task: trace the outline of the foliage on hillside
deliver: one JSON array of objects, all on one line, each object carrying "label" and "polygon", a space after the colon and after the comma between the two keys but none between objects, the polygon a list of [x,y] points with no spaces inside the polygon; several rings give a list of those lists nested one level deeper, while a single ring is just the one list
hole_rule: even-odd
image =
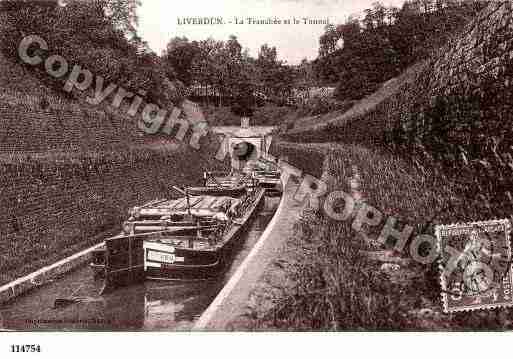
[{"label": "foliage on hillside", "polygon": [[[300,105],[295,107],[287,106],[281,106],[271,103],[258,107],[254,108],[251,118],[251,124],[257,126],[278,126],[284,130],[291,128],[296,124],[298,118],[302,118],[306,116],[318,116],[328,114],[332,114],[334,111],[343,112],[352,106],[352,102],[343,102],[328,98],[313,98]],[[240,125],[240,116],[230,108],[225,106],[204,106],[203,110],[209,123],[214,126],[219,125],[223,125],[236,126]]]},{"label": "foliage on hillside", "polygon": [[[279,126],[282,122],[284,117],[288,115],[291,110],[287,107],[282,107],[270,104],[265,106],[255,108],[251,117],[251,126]],[[204,106],[203,111],[208,123],[213,126],[240,126],[241,122],[241,116],[233,112],[231,108],[226,106]]]},{"label": "foliage on hillside", "polygon": [[[321,116],[302,118],[295,121],[287,134],[287,138],[310,142],[318,142],[342,140],[340,131],[328,131],[331,129],[335,129],[357,118],[361,117],[402,90],[409,83],[414,83],[419,72],[423,70],[426,65],[426,61],[422,61],[410,67],[398,76],[382,84],[377,91],[367,96],[359,101],[352,101],[338,102],[347,105],[342,110],[327,112]],[[379,126],[369,126],[366,130],[372,133],[382,131]],[[326,137],[329,132],[330,136]]]},{"label": "foliage on hillside", "polygon": [[[190,41],[185,37],[176,37],[170,40],[163,55],[163,60],[177,70],[177,75],[180,80],[193,88],[193,95],[205,98],[214,97],[218,106],[232,105],[234,112],[238,115],[251,115],[258,99],[269,99],[283,103],[292,90],[293,70],[279,59],[276,48],[263,44],[256,59],[250,56],[248,50],[243,48],[236,37],[232,35],[227,41],[218,41],[211,38],[200,41]],[[222,103],[226,100],[230,103]]]},{"label": "foliage on hillside", "polygon": [[[114,83],[134,93],[146,91],[145,100],[166,107],[178,99],[180,94],[170,81],[174,79],[174,70],[150,51],[147,46],[134,32],[135,10],[137,3],[132,0],[117,0],[71,1],[65,6],[59,6],[57,1],[35,2],[16,0],[2,0],[1,15],[0,49],[7,60],[15,64],[21,64],[17,51],[19,44],[24,37],[30,35],[38,35],[45,39],[49,46],[49,51],[40,51],[43,58],[50,55],[57,54],[64,57],[71,66],[76,64],[105,79],[105,84]],[[57,80],[51,77],[45,72],[43,67],[25,66],[28,71],[38,77],[41,82],[63,95],[68,94],[62,90],[62,80]]]},{"label": "foliage on hillside", "polygon": [[329,83],[338,83],[336,97],[342,100],[352,100],[359,99],[375,91],[381,83],[396,76],[414,63],[427,57],[432,49],[443,45],[450,35],[466,23],[485,5],[486,1],[475,1],[457,2],[450,0],[423,1],[414,0],[405,2],[401,9],[394,7],[386,7],[377,1],[372,8],[364,10],[365,14],[362,20],[352,17],[345,23],[337,26],[329,25],[320,39],[319,58],[314,61],[314,68],[320,80]]}]

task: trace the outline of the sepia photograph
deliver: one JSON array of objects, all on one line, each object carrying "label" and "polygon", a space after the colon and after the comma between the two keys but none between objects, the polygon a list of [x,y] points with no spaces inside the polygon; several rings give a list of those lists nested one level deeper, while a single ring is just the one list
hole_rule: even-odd
[{"label": "sepia photograph", "polygon": [[0,333],[3,353],[50,353],[44,338],[72,338],[80,352],[93,335],[116,336],[120,346],[153,340],[189,341],[192,348],[214,333],[268,351],[282,334],[289,347],[319,340],[320,355],[330,355],[322,341],[337,332],[334,342],[360,340],[359,348],[376,335],[428,336],[492,334],[501,337],[513,331],[513,285],[511,232],[513,220],[513,2],[483,0],[0,0]]}]

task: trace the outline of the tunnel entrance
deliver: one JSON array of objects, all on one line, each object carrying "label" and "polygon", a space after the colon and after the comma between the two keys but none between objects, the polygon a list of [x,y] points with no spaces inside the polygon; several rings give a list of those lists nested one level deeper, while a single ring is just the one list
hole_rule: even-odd
[{"label": "tunnel entrance", "polygon": [[256,155],[257,150],[255,145],[249,142],[245,141],[238,143],[234,145],[233,150],[233,155],[237,160],[246,162],[247,161]]}]

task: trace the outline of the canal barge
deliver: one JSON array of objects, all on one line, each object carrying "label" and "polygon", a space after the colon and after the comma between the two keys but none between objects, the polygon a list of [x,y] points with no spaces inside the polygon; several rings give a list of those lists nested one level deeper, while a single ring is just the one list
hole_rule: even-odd
[{"label": "canal barge", "polygon": [[255,185],[265,189],[268,196],[282,196],[283,188],[281,180],[281,173],[277,164],[264,158],[260,158],[256,160],[248,161],[243,168],[243,173],[249,176],[253,179]]},{"label": "canal barge", "polygon": [[147,279],[162,280],[199,278],[205,279],[217,276],[229,263],[233,251],[246,229],[265,201],[265,190],[256,186],[244,186],[232,181],[231,185],[217,186],[193,187],[182,190],[183,196],[177,199],[153,201],[142,206],[133,208],[130,212],[130,217],[123,225],[123,233],[115,237],[106,240],[103,254],[93,254],[93,270],[105,277],[105,289],[128,284]]}]

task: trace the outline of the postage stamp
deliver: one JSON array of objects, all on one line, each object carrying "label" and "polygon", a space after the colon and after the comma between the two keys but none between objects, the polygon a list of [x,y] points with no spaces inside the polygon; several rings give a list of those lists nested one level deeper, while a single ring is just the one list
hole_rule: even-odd
[{"label": "postage stamp", "polygon": [[440,255],[439,264],[442,301],[444,312],[448,313],[455,312],[513,306],[512,289],[513,278],[511,268],[511,254],[510,233],[511,225],[509,220],[491,220],[487,221],[436,226],[437,247]]}]

